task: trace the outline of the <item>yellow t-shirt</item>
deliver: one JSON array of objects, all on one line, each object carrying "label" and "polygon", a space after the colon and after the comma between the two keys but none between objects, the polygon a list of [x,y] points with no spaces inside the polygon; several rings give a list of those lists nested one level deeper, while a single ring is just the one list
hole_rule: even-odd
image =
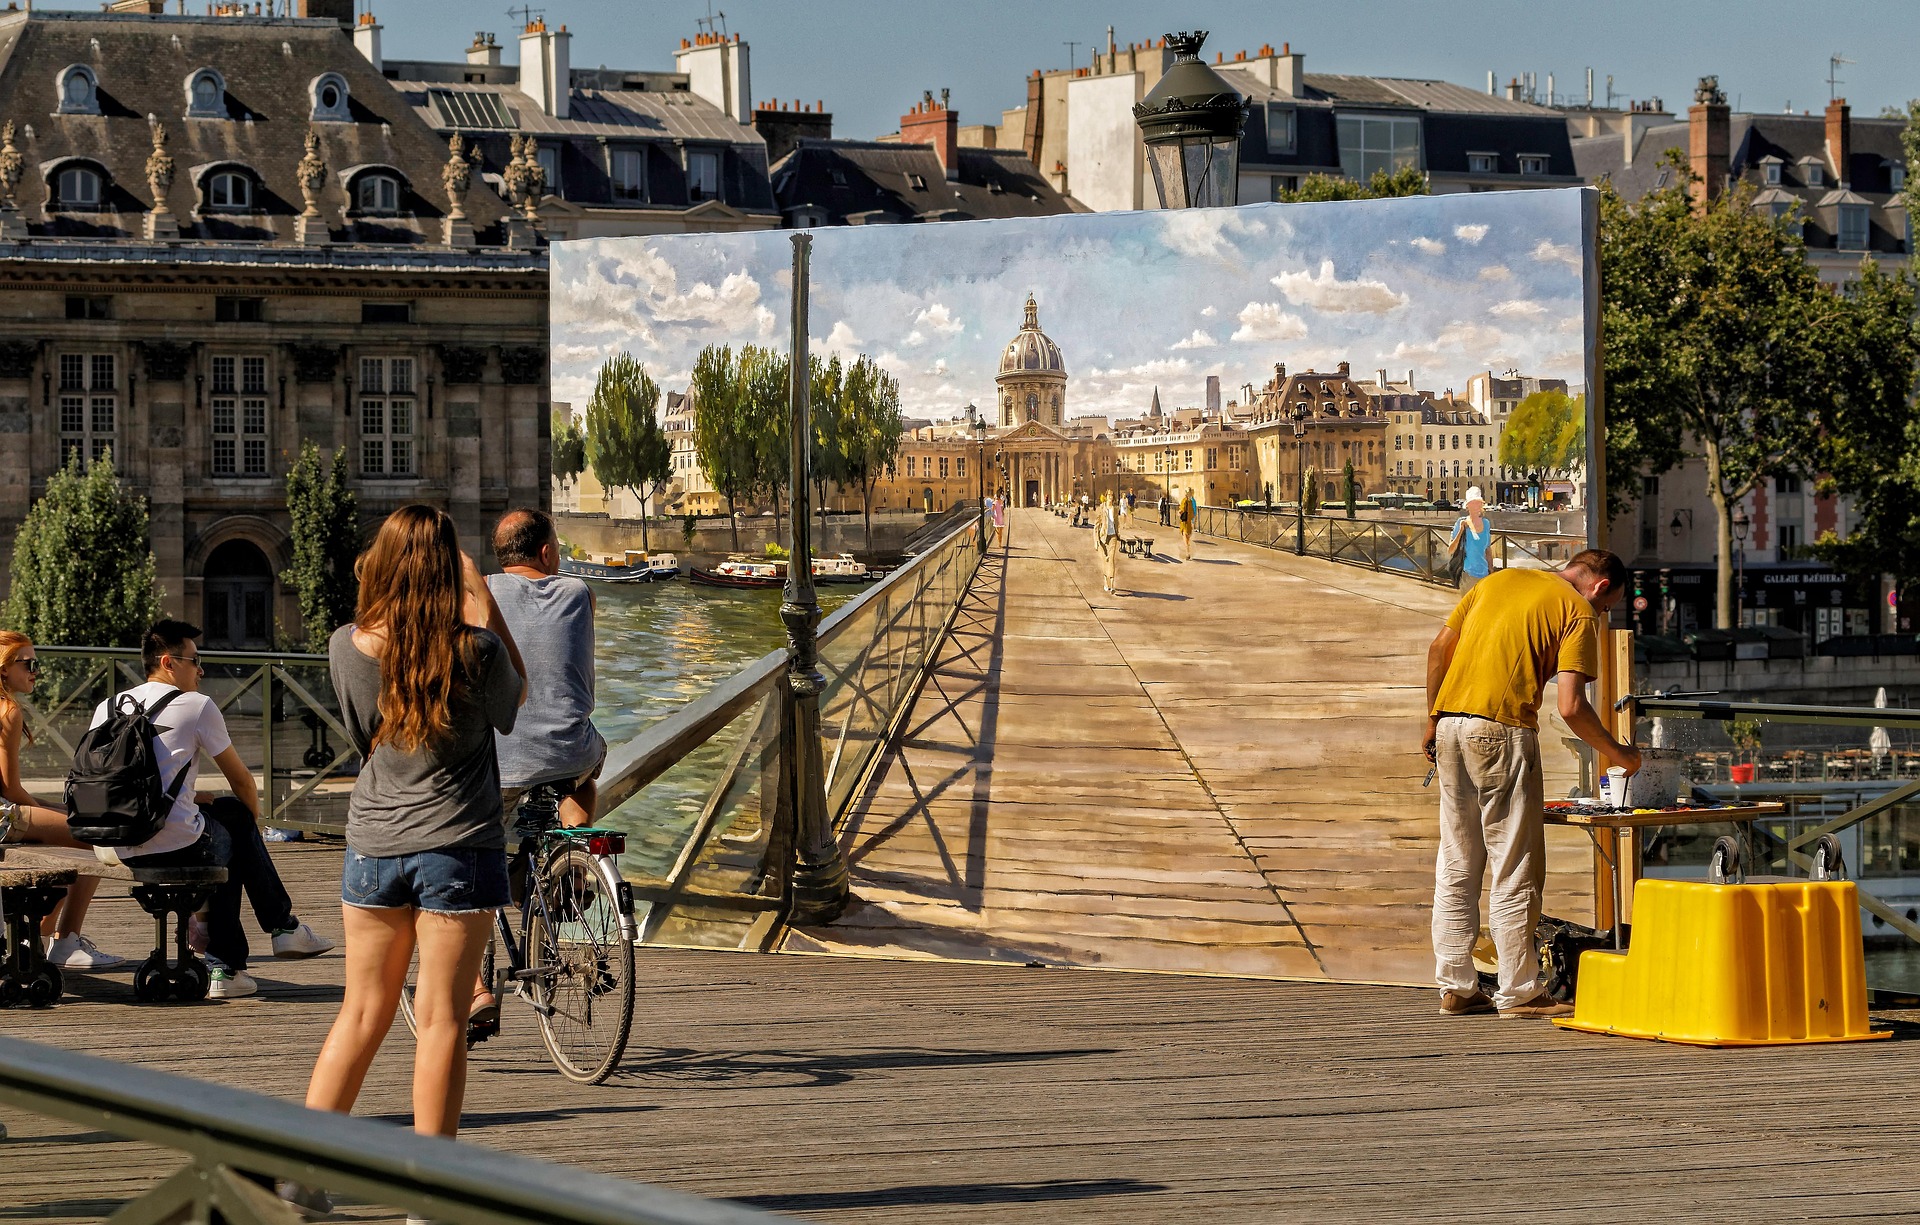
[{"label": "yellow t-shirt", "polygon": [[1599,615],[1592,604],[1554,571],[1504,568],[1478,583],[1458,604],[1445,624],[1461,635],[1431,713],[1477,715],[1511,726],[1535,728],[1545,684],[1558,672],[1574,672],[1590,678],[1597,676]]}]

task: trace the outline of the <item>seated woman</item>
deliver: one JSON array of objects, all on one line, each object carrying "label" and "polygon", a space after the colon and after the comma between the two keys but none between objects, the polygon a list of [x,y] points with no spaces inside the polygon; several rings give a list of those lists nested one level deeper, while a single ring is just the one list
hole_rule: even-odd
[{"label": "seated woman", "polygon": [[[41,803],[27,791],[21,780],[20,754],[23,742],[32,740],[18,696],[30,693],[36,684],[39,666],[32,641],[21,633],[0,629],[0,817],[11,811],[9,840],[53,846],[80,847],[69,833],[65,811]],[[86,971],[109,969],[125,964],[127,959],[99,950],[81,930],[99,878],[82,876],[68,887],[66,897],[43,921],[42,936],[49,940],[48,960],[60,968]]]}]

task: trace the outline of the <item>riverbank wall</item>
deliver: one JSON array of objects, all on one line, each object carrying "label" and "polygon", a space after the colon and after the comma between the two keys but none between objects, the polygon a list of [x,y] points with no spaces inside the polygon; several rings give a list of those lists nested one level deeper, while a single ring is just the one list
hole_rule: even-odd
[{"label": "riverbank wall", "polygon": [[[742,517],[738,522],[738,548],[726,517],[697,519],[690,537],[680,518],[650,520],[646,523],[644,544],[641,521],[594,513],[555,512],[558,533],[567,544],[595,553],[615,553],[646,548],[676,553],[683,570],[691,566],[710,568],[734,552],[761,555],[768,543],[786,544],[786,519],[782,516],[777,530],[774,517]],[[823,540],[819,517],[812,518],[816,556],[847,552],[870,564],[894,564],[900,559],[907,537],[933,517],[917,512],[892,512],[873,514],[872,549],[868,547],[865,523],[861,515],[828,514]]]}]

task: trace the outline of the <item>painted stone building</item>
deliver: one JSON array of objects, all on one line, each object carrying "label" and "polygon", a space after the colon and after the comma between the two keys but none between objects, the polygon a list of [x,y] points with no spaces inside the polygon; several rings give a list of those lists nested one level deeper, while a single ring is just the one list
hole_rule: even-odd
[{"label": "painted stone building", "polygon": [[277,575],[291,562],[283,482],[302,440],[345,451],[365,522],[411,500],[446,506],[475,543],[508,505],[545,503],[547,495],[546,257],[524,227],[510,248],[512,208],[481,179],[488,163],[455,156],[351,42],[352,4],[304,0],[305,18],[179,16],[160,12],[0,12],[0,515],[0,549],[8,550],[26,510],[67,455],[113,454],[120,471],[150,502],[154,548],[167,608],[208,628],[208,646],[265,647],[297,624],[297,606]]},{"label": "painted stone building", "polygon": [[1319,498],[1325,503],[1343,498],[1344,465],[1352,461],[1359,496],[1387,488],[1387,419],[1373,400],[1351,376],[1350,363],[1341,361],[1334,372],[1299,371],[1289,374],[1283,362],[1275,364],[1274,375],[1252,397],[1253,416],[1245,428],[1251,442],[1250,497],[1270,497],[1275,502],[1293,502],[1299,488],[1302,465],[1312,472],[1319,484]]}]

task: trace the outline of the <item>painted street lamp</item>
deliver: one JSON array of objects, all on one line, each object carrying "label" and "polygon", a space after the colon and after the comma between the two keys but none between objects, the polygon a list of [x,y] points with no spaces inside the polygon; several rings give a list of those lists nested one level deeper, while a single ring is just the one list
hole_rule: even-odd
[{"label": "painted street lamp", "polygon": [[1304,556],[1304,525],[1307,484],[1304,460],[1304,441],[1306,436],[1308,411],[1297,407],[1289,413],[1296,445],[1296,556]]},{"label": "painted street lamp", "polygon": [[1734,555],[1736,567],[1736,610],[1735,625],[1740,626],[1744,620],[1744,545],[1751,523],[1743,505],[1737,505],[1734,510],[1731,521],[1732,532],[1734,539]]},{"label": "painted street lamp", "polygon": [[986,463],[984,449],[987,431],[987,425],[976,406],[970,403],[966,408],[969,427],[976,441],[976,474],[979,493],[978,506],[978,542],[979,552],[984,555],[987,549],[987,516],[985,486]]},{"label": "painted street lamp", "polygon": [[1143,101],[1133,107],[1134,118],[1142,134],[1161,207],[1169,209],[1226,206],[1237,204],[1239,145],[1251,103],[1199,57],[1208,31],[1167,33],[1165,43],[1174,54],[1174,61]]}]

